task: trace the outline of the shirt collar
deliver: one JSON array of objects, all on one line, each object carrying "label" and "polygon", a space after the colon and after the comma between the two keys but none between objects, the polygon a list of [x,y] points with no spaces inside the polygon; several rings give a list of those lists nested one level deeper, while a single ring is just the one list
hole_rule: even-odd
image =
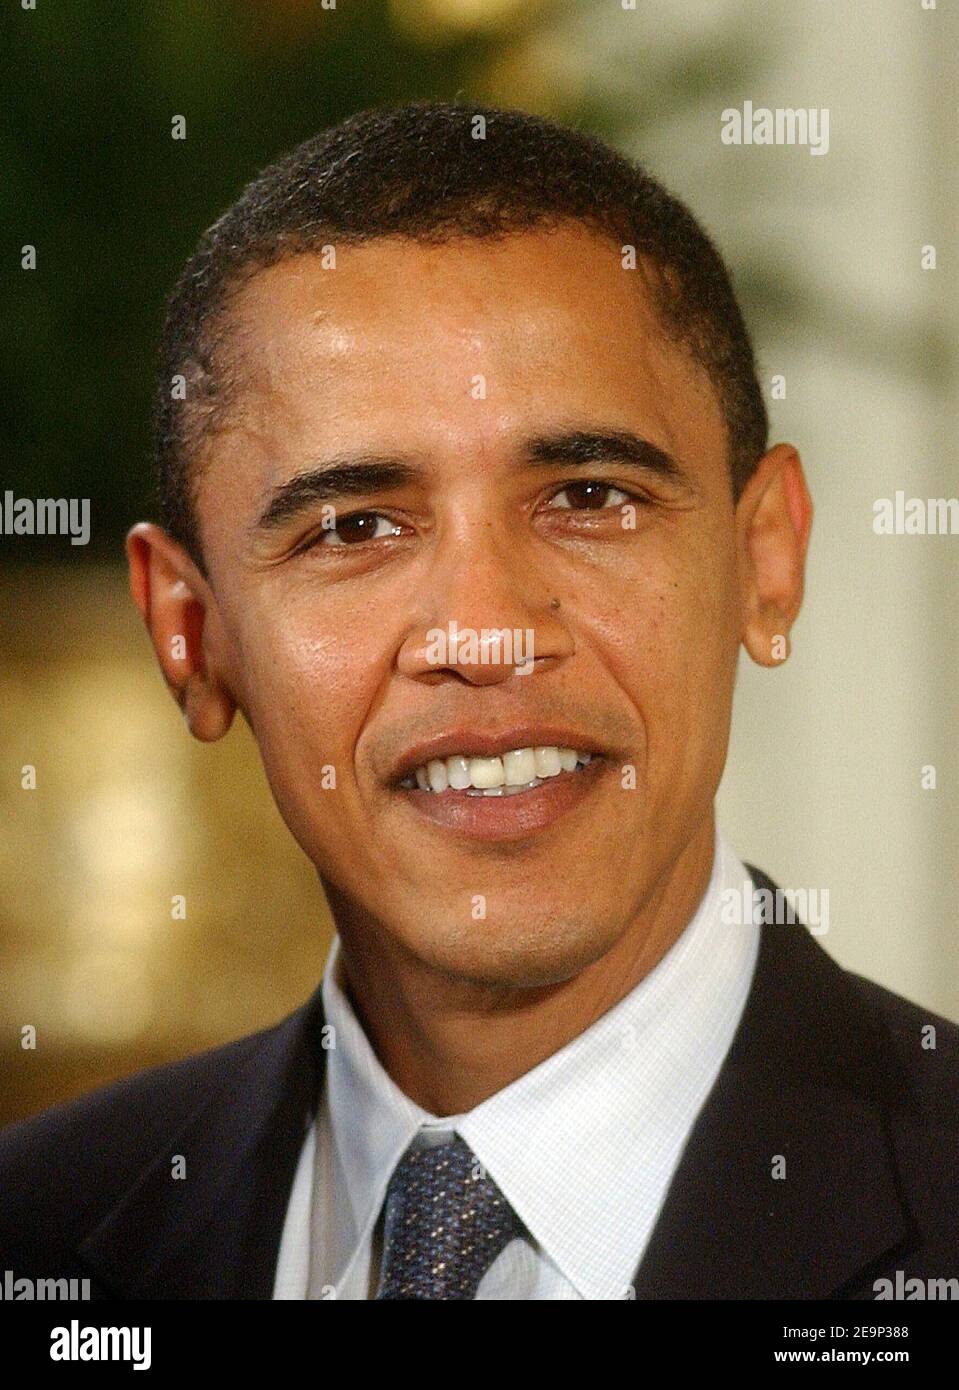
[{"label": "shirt collar", "polygon": [[327,1091],[337,1191],[348,1199],[337,1220],[337,1284],[374,1226],[394,1167],[417,1135],[456,1130],[468,1143],[544,1251],[584,1299],[625,1297],[692,1125],[720,1069],[745,1005],[758,949],[759,927],[724,921],[724,894],[743,894],[749,875],[717,828],[712,872],[705,894],[687,927],[656,967],[617,1004],[566,1046],[463,1116],[436,1118],[405,1095],[382,1068],[344,992],[338,939],[334,939],[322,986],[325,1020],[335,1028],[335,1045],[328,1054]]},{"label": "shirt collar", "polygon": [[328,1052],[326,1076],[326,1098],[333,1152],[333,1184],[337,1196],[346,1198],[335,1206],[334,1252],[335,1284],[340,1284],[375,1223],[392,1173],[403,1154],[419,1133],[451,1129],[460,1117],[439,1120],[406,1095],[382,1067],[355,1013],[345,989],[339,939],[335,935],[324,973],[321,991],[325,1022],[333,1028],[333,1045]]}]

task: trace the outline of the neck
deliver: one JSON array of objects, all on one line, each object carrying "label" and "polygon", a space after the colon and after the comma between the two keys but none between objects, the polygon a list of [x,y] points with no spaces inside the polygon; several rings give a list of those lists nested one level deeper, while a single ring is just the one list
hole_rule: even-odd
[{"label": "neck", "polygon": [[605,954],[562,983],[518,989],[507,984],[488,985],[449,978],[412,955],[327,886],[339,934],[344,982],[354,1009],[384,1069],[403,1092],[428,1112],[441,1117],[465,1113],[564,1047],[622,999],[657,965],[691,920],[708,886],[714,855],[714,818],[711,812],[687,846],[647,895],[642,907]]}]

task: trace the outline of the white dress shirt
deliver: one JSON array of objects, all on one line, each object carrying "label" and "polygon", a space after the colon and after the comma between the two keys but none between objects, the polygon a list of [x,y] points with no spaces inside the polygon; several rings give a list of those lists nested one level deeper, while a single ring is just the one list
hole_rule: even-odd
[{"label": "white dress shirt", "polygon": [[759,947],[759,926],[723,921],[723,890],[742,896],[750,876],[717,828],[712,874],[701,903],[681,935],[653,970],[618,1003],[566,1046],[465,1114],[440,1119],[429,1114],[402,1092],[382,1068],[344,992],[338,938],[334,941],[321,984],[325,1020],[335,1031],[316,1117],[307,1131],[288,1205],[274,1283],[274,1299],[372,1299],[379,1270],[383,1202],[392,1173],[411,1142],[443,1142],[454,1130],[468,1143],[532,1236],[512,1240],[481,1279],[477,1300],[626,1299],[697,1115],[721,1068],[746,1003]]}]

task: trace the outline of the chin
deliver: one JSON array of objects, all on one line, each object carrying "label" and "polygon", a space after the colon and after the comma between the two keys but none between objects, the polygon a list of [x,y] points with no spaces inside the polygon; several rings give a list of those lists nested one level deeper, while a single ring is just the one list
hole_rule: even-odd
[{"label": "chin", "polygon": [[423,961],[451,978],[484,986],[527,989],[557,985],[573,978],[606,953],[626,924],[587,919],[585,914],[575,919],[541,915],[537,918],[511,922],[495,914],[451,935],[448,931],[432,933],[424,940],[421,925],[417,941],[407,942]]}]

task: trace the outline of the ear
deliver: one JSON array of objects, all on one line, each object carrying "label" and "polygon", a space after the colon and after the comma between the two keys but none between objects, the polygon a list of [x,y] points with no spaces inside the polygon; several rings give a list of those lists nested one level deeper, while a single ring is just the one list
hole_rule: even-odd
[{"label": "ear", "polygon": [[215,630],[219,622],[215,599],[209,585],[184,549],[160,528],[148,523],[137,523],[129,532],[126,543],[131,593],[149,633],[165,680],[183,713],[191,733],[201,741],[214,741],[224,736],[230,728],[237,704],[216,654]]},{"label": "ear", "polygon": [[736,514],[742,621],[741,640],[754,661],[763,666],[778,666],[789,654],[789,633],[801,607],[804,589],[805,564],[813,513],[813,508],[798,452],[789,444],[778,444],[763,457],[739,499]]}]

